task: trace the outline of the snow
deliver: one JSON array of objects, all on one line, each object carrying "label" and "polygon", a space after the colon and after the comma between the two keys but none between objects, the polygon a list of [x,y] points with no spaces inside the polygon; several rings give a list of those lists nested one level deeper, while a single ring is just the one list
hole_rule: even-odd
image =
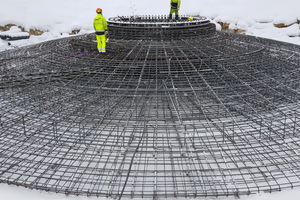
[{"label": "snow", "polygon": [[29,33],[25,32],[21,32],[21,29],[16,26],[12,26],[10,29],[10,30],[2,32],[0,32],[0,36],[5,36],[18,37],[29,36]]},{"label": "snow", "polygon": [[287,35],[291,37],[298,37],[300,33],[299,26],[298,24],[293,24],[293,25],[289,27],[284,29],[286,34]]},{"label": "snow", "polygon": [[274,24],[279,24],[290,25],[296,23],[297,23],[297,19],[296,15],[288,14],[282,14],[280,15],[279,15],[276,17],[275,18],[273,21]]},{"label": "snow", "polygon": [[[16,47],[59,38],[67,36],[74,30],[80,30],[80,34],[93,32],[92,20],[95,16],[95,8],[101,7],[106,18],[122,15],[160,15],[169,13],[169,1],[154,0],[150,1],[146,0],[131,0],[127,1],[121,0],[93,0],[85,1],[63,0],[54,0],[50,1],[42,0],[30,0],[26,1],[20,0],[13,0],[1,4],[0,21],[0,27],[9,24],[15,24],[23,27],[27,32],[31,29],[37,29],[46,32],[40,36],[31,36],[31,38],[22,42],[18,41],[10,42],[12,45],[8,47],[8,42],[0,41],[0,51]],[[300,14],[299,9],[300,5],[300,1],[296,0],[274,0],[272,1],[264,0],[183,0],[181,5],[180,14],[199,15],[206,16],[214,23],[221,22],[230,24],[230,29],[239,29],[244,30],[246,34],[251,35],[274,39],[281,41],[288,42],[300,45],[298,20],[300,22]],[[276,28],[273,24],[278,24],[293,25],[288,28]],[[221,26],[217,25],[217,30],[221,30]]]},{"label": "snow", "polygon": [[[96,14],[95,9],[100,6],[103,10],[103,15],[107,18],[122,15],[126,16],[133,15],[160,15],[169,13],[169,0],[164,1],[158,0],[130,0],[126,1],[122,0],[91,0],[87,1],[71,0],[53,0],[49,1],[43,0],[13,0],[7,1],[1,0],[0,26],[4,26],[7,24],[15,24],[23,27],[27,32],[31,29],[37,29],[46,32],[39,36],[31,36],[30,39],[15,41],[10,41],[10,47],[8,41],[0,40],[0,52],[9,49],[17,47],[65,37],[68,37],[72,30],[80,30],[79,34],[91,33],[93,30],[92,21]],[[246,34],[288,42],[300,45],[300,34],[298,21],[300,21],[300,0],[210,0],[182,0],[180,15],[200,15],[208,17],[211,21],[217,25],[217,30],[221,30],[221,26],[216,22],[224,22],[228,23],[231,29],[240,29],[245,30]],[[81,200],[86,199],[93,200],[102,198],[70,197],[60,194],[49,193],[42,191],[31,190],[24,188],[10,185],[0,184],[0,199],[13,200]],[[278,200],[285,199],[294,200],[299,199],[300,192],[300,188],[297,188],[274,193],[263,193],[241,197],[242,200]],[[18,27],[12,27],[9,31],[3,34],[23,35]],[[286,28],[277,28],[273,24],[279,24],[292,25]],[[219,199],[233,200],[233,197]]]},{"label": "snow", "polygon": [[229,25],[229,29],[234,30],[238,29],[237,28],[237,25],[234,23],[230,23]]},{"label": "snow", "polygon": [[[104,197],[96,197],[74,196],[66,196],[63,194],[59,194],[42,191],[35,190],[31,190],[26,188],[10,185],[0,184],[0,199],[7,200],[110,200]],[[281,200],[285,199],[292,200],[299,200],[300,189],[292,189],[288,190],[284,190],[280,192],[270,193],[260,193],[252,195],[239,197],[239,199],[244,200]],[[232,197],[220,197],[216,198],[206,198],[203,200],[235,200],[238,198]],[[128,198],[122,198],[122,200],[133,200]],[[180,198],[176,199],[171,200],[180,200]],[[163,200],[169,200],[168,198]],[[146,199],[149,200],[151,199]]]},{"label": "snow", "polygon": [[50,193],[48,192],[43,191],[31,190],[26,188],[9,185],[0,184],[0,199],[5,200],[106,200],[106,198],[100,198],[92,197],[88,198],[83,196],[67,196],[63,194]]}]

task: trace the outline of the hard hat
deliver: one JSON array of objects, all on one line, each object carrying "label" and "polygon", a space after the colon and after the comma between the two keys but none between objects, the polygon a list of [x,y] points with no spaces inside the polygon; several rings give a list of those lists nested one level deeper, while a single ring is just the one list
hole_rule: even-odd
[{"label": "hard hat", "polygon": [[101,8],[97,8],[96,11],[98,13],[102,12],[102,9]]}]

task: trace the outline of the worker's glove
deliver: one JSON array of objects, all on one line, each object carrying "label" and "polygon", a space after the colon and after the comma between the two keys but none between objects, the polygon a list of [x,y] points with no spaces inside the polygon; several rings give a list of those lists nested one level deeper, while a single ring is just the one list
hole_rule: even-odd
[{"label": "worker's glove", "polygon": [[108,31],[104,31],[106,32],[103,34],[107,35],[108,33]]}]

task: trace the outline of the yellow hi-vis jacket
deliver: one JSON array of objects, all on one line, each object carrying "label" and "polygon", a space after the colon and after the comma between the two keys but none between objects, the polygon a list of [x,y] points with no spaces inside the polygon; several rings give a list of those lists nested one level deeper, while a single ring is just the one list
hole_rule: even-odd
[{"label": "yellow hi-vis jacket", "polygon": [[97,32],[95,33],[101,35],[105,33],[105,31],[109,30],[108,29],[106,20],[104,16],[101,15],[103,14],[98,14],[94,19],[94,23],[93,23],[95,31]]},{"label": "yellow hi-vis jacket", "polygon": [[170,0],[170,4],[172,9],[178,9],[179,11],[180,8],[181,0]]}]

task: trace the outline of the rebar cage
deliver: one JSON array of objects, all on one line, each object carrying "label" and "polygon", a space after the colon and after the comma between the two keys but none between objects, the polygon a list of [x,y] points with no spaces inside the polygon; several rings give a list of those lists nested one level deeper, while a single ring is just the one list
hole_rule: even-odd
[{"label": "rebar cage", "polygon": [[[299,94],[300,46],[249,36],[214,31],[214,25],[210,24],[195,26],[181,25],[187,21],[173,22],[176,28],[161,27],[168,37],[157,37],[148,26],[136,28],[128,22],[126,26],[121,25],[126,22],[109,21],[109,34],[108,53],[100,56],[96,51],[94,34],[78,36],[45,42],[0,53],[0,68],[1,72],[0,87],[0,182],[65,194],[106,197],[111,198],[191,198],[247,195],[255,193],[279,191],[285,188],[292,188],[300,185]],[[131,31],[141,32],[142,37],[138,39],[138,33],[130,39]],[[172,37],[174,31],[180,31],[182,35]]]}]

